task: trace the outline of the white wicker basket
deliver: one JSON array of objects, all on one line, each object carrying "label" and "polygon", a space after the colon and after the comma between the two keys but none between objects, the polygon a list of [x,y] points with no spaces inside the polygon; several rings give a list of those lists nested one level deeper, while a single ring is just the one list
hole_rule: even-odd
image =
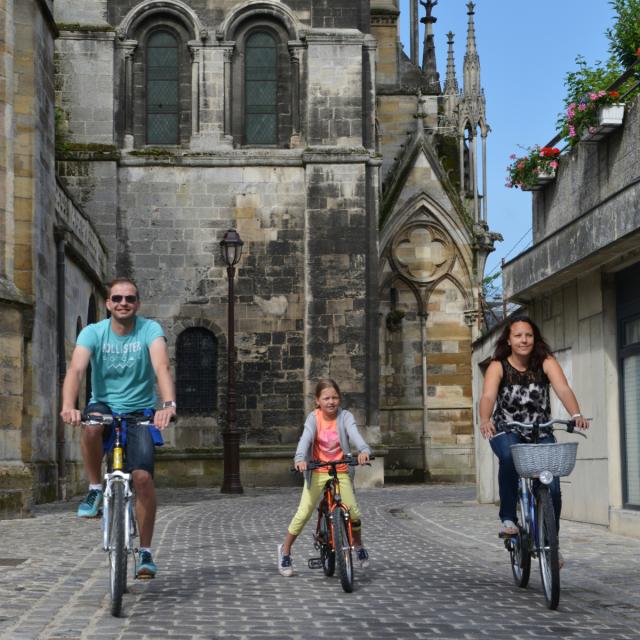
[{"label": "white wicker basket", "polygon": [[518,444],[510,446],[516,470],[521,477],[537,477],[543,471],[549,471],[555,476],[566,476],[571,473],[575,465],[578,443],[574,442],[542,444]]}]

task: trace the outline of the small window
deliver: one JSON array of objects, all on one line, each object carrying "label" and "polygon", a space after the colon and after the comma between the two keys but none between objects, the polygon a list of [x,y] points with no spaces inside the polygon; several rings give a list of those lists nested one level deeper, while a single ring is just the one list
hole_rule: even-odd
[{"label": "small window", "polygon": [[177,402],[180,413],[206,413],[216,409],[217,387],[217,338],[208,330],[203,328],[195,327],[184,330],[178,337],[176,347]]},{"label": "small window", "polygon": [[277,128],[277,49],[276,42],[270,34],[263,32],[258,32],[253,34],[247,39],[245,56],[245,138],[246,144],[277,144],[278,133]]},{"label": "small window", "polygon": [[172,34],[166,31],[157,31],[150,36],[147,47],[146,107],[147,115],[146,122],[147,126],[146,135],[146,144],[179,144],[179,81],[178,42]]}]

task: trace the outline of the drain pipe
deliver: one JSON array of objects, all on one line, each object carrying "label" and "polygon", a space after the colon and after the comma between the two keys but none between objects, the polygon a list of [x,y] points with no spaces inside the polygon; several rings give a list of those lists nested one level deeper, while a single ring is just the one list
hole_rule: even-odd
[{"label": "drain pipe", "polygon": [[[61,409],[62,387],[66,373],[65,330],[65,304],[66,300],[65,277],[65,245],[64,236],[61,234],[56,236],[56,304],[57,310],[56,336],[58,367],[58,409]],[[66,447],[65,434],[65,425],[58,410],[56,414],[56,452],[57,474],[57,489],[58,499],[66,500],[66,466],[65,451]]]},{"label": "drain pipe", "polygon": [[428,455],[430,448],[430,437],[428,434],[428,390],[427,367],[427,347],[426,324],[428,313],[421,310],[418,314],[420,318],[421,343],[422,395],[422,434],[423,472],[423,480],[426,481],[428,476],[429,465]]}]

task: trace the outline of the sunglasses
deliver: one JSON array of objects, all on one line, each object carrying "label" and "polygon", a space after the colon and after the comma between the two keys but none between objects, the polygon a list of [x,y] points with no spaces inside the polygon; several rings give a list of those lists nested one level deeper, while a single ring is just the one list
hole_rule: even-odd
[{"label": "sunglasses", "polygon": [[123,299],[128,303],[132,304],[136,303],[138,299],[138,295],[111,295],[110,300],[114,303],[121,303]]}]

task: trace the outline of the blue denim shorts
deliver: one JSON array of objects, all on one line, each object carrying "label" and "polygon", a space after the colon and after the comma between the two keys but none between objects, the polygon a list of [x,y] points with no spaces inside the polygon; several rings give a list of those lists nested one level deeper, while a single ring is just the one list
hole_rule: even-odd
[{"label": "blue denim shorts", "polygon": [[[136,470],[145,470],[153,476],[154,472],[154,449],[155,445],[149,425],[127,425],[125,444],[125,471],[129,473]],[[90,404],[84,409],[85,413],[94,412],[104,414],[111,414],[112,410],[108,405],[99,402]],[[110,450],[113,431],[112,425],[104,425],[102,434],[105,451]]]}]

